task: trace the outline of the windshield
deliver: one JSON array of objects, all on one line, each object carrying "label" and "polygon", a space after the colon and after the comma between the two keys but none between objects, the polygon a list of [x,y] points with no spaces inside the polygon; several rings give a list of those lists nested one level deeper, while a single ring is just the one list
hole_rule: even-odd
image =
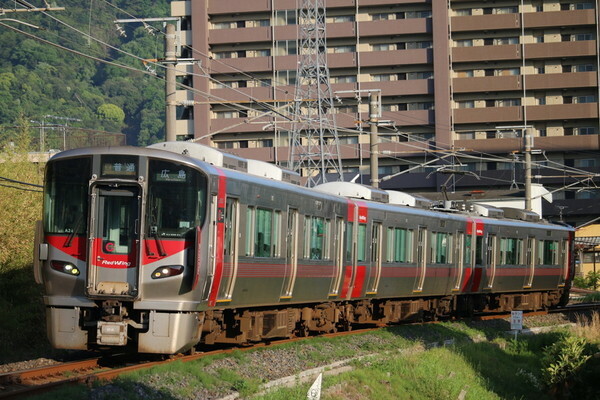
[{"label": "windshield", "polygon": [[44,192],[44,227],[46,232],[51,233],[85,234],[87,227],[88,184],[91,174],[91,157],[56,161],[48,163]]},{"label": "windshield", "polygon": [[155,236],[162,237],[185,237],[188,232],[192,232],[196,227],[203,224],[206,212],[206,178],[200,172],[181,164],[155,160],[150,160],[149,167],[149,191],[148,206],[147,235],[151,237]]}]

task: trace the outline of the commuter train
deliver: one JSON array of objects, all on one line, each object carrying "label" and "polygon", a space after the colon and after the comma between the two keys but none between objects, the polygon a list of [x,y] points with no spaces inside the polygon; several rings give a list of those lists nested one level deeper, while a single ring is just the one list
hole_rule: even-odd
[{"label": "commuter train", "polygon": [[526,211],[477,205],[438,207],[416,196],[344,182],[330,182],[311,188],[301,187],[299,175],[264,162],[244,159],[190,142],[167,142],[145,148],[127,147],[78,149],[57,153],[46,165],[43,218],[37,225],[34,269],[37,282],[44,284],[48,337],[53,347],[67,349],[98,349],[167,354],[192,351],[197,345],[223,343],[243,344],[274,338],[282,338],[353,329],[356,325],[394,323],[410,319],[433,319],[454,314],[544,309],[565,305],[573,273],[573,228],[549,223]]}]

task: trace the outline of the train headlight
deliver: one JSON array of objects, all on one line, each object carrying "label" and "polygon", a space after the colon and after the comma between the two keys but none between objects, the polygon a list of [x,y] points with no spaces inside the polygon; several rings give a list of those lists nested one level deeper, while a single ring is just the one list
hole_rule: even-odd
[{"label": "train headlight", "polygon": [[170,277],[182,274],[184,270],[184,267],[180,265],[174,265],[170,266],[166,266],[160,267],[154,270],[151,276],[153,280],[154,279],[159,279],[163,278]]},{"label": "train headlight", "polygon": [[55,270],[69,275],[75,276],[79,276],[80,274],[80,270],[75,266],[71,263],[68,262],[58,261],[53,260],[51,263],[51,267]]}]

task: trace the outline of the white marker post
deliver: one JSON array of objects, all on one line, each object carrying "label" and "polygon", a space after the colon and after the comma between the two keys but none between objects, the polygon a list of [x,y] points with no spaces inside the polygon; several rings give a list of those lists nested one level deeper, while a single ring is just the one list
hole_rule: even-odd
[{"label": "white marker post", "polygon": [[515,330],[515,341],[517,338],[517,333],[523,329],[523,311],[511,311],[511,317],[510,321],[511,325],[511,330]]},{"label": "white marker post", "polygon": [[310,400],[320,400],[321,391],[322,379],[322,373],[321,373],[314,382],[307,393],[307,399]]}]

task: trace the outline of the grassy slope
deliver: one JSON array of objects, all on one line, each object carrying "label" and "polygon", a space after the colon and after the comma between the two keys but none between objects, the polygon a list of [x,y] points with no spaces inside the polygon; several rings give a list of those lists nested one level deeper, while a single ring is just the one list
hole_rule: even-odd
[{"label": "grassy slope", "polygon": [[[6,186],[40,190],[36,188],[15,184],[0,179],[0,196],[0,363],[21,359],[47,348],[45,332],[41,287],[34,282],[32,267],[32,256],[35,221],[41,218],[42,193],[11,188]],[[24,161],[25,156],[21,154],[2,155],[0,157],[5,162],[0,162],[0,177],[37,184],[41,184],[43,179],[42,167]]]}]

